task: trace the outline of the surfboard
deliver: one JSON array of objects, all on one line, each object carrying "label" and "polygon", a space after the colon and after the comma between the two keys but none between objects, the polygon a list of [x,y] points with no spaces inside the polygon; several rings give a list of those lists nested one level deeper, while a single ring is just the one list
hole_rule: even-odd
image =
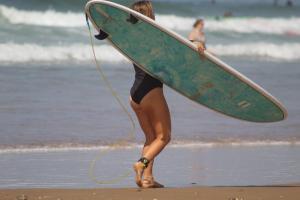
[{"label": "surfboard", "polygon": [[283,105],[273,96],[257,84],[215,56],[206,51],[205,53],[205,59],[201,59],[195,45],[183,37],[176,33],[161,26],[153,20],[129,8],[110,1],[100,0],[93,0],[86,3],[85,12],[92,23],[95,29],[105,31],[109,36],[107,39],[113,47],[114,47],[128,59],[150,75],[160,80],[166,85],[193,101],[222,114],[238,119],[253,122],[275,122],[283,120],[287,117],[287,112]]}]

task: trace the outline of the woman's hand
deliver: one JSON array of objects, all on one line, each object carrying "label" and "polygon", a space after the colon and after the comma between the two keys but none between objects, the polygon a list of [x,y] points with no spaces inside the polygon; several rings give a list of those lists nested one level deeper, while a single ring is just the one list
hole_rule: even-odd
[{"label": "woman's hand", "polygon": [[206,49],[203,43],[198,43],[197,46],[199,54],[202,59],[205,59],[205,57],[204,54],[205,56],[204,52]]}]

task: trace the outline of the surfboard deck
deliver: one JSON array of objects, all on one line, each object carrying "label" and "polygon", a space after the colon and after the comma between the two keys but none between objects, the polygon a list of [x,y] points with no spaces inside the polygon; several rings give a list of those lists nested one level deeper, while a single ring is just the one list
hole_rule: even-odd
[{"label": "surfboard deck", "polygon": [[172,31],[161,26],[151,19],[124,6],[111,2],[103,0],[93,0],[86,4],[85,11],[89,19],[97,30],[101,29],[109,34],[108,41],[120,52],[143,70],[186,97],[197,103],[205,106],[215,111],[234,118],[254,122],[275,122],[283,120],[287,117],[287,112],[283,105],[274,97],[258,85],[216,57],[205,51],[205,59],[201,59],[195,45],[186,39]]}]

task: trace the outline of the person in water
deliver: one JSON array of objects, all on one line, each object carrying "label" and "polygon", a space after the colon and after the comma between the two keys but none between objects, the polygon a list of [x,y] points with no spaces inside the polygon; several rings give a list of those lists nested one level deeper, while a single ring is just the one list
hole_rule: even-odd
[{"label": "person in water", "polygon": [[201,52],[206,48],[206,44],[205,46],[206,40],[204,32],[204,20],[202,19],[197,19],[194,24],[193,26],[193,30],[191,32],[188,37],[189,40],[194,43],[198,46],[198,50]]},{"label": "person in water", "polygon": [[[153,174],[153,165],[155,159],[171,140],[171,121],[169,109],[163,92],[163,83],[159,80],[151,76],[142,70],[137,65],[133,64],[135,72],[135,79],[132,87],[130,91],[130,104],[137,117],[142,130],[143,130],[145,137],[145,142],[141,154],[141,158],[132,166],[136,174],[135,181],[138,186],[142,188],[160,188],[165,186],[155,181]],[[154,20],[155,20],[155,17],[151,1],[142,0],[144,1],[138,1],[131,6],[132,9]],[[105,39],[109,35],[100,30],[100,34],[96,37],[99,39]],[[203,43],[199,43],[198,49],[202,55],[204,51]],[[128,19],[134,24],[135,19]]]}]

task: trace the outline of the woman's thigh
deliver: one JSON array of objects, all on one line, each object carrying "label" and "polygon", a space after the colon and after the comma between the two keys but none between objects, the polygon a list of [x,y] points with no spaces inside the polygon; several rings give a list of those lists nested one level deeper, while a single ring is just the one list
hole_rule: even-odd
[{"label": "woman's thigh", "polygon": [[131,106],[136,114],[137,117],[139,122],[140,126],[144,133],[146,138],[146,143],[153,141],[155,138],[155,136],[153,128],[150,122],[150,120],[148,114],[143,108],[141,105],[137,104],[133,101],[130,98],[130,102]]},{"label": "woman's thigh", "polygon": [[143,98],[142,102],[141,100],[141,105],[146,112],[156,136],[156,137],[160,136],[165,138],[168,140],[170,139],[171,129],[171,121],[169,109],[166,101],[164,96],[162,88],[156,88],[152,90]]}]

